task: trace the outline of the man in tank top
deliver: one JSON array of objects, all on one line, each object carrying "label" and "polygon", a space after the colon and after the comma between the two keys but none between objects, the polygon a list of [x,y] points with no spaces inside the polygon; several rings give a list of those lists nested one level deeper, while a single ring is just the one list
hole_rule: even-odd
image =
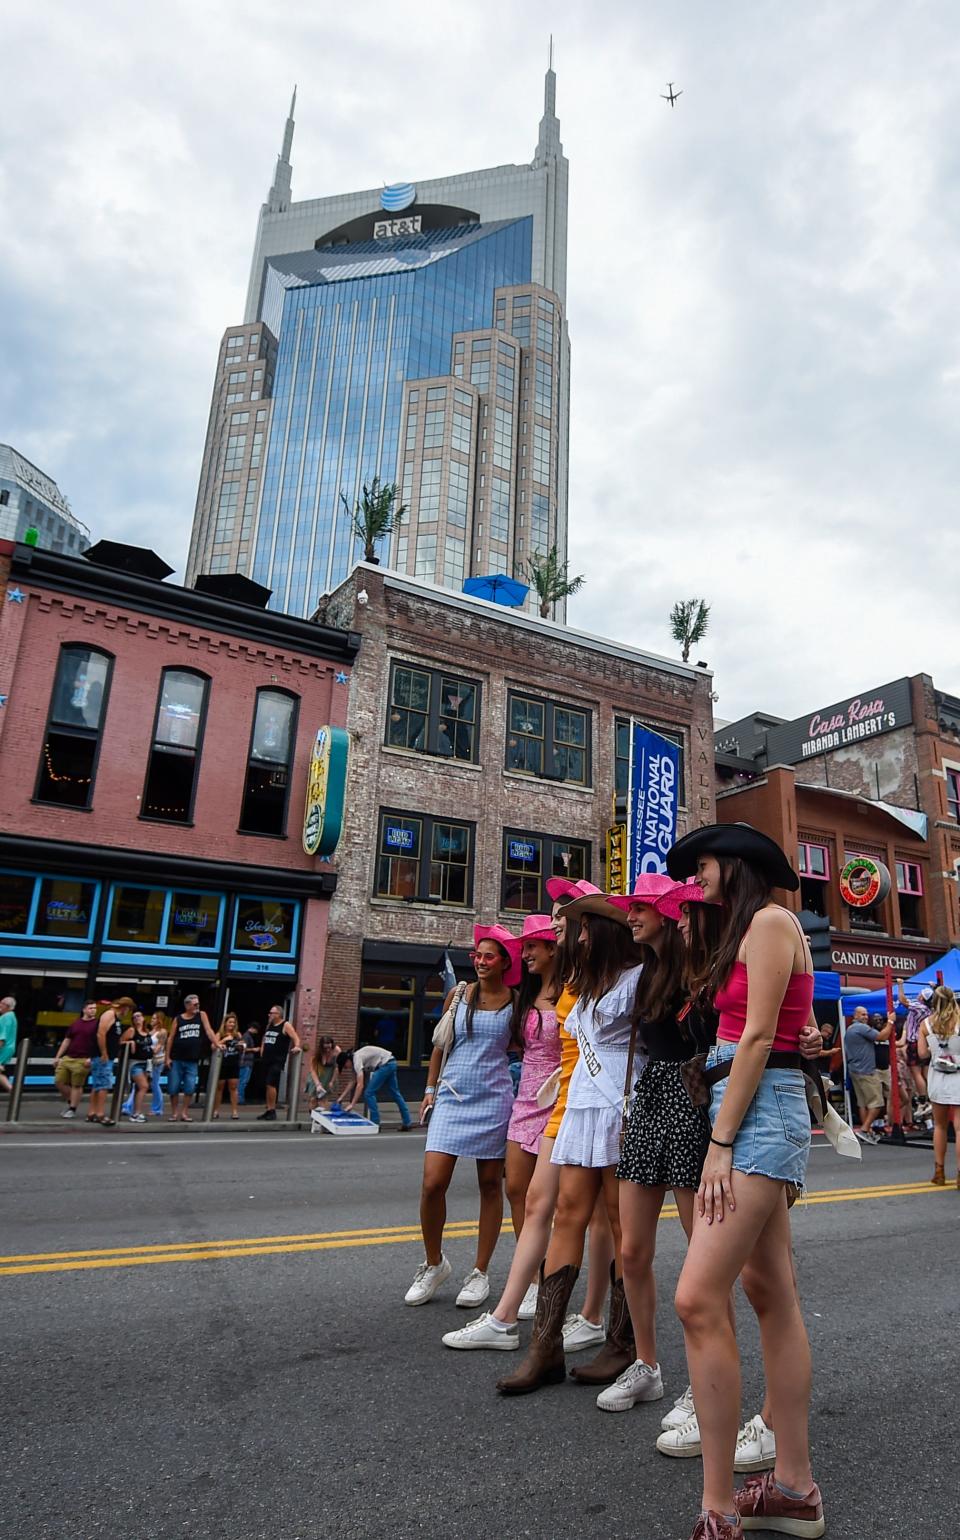
[{"label": "man in tank top", "polygon": [[270,1009],[260,1049],[265,1068],[265,1087],[266,1109],[257,1120],[275,1121],[277,1116],[276,1109],[279,1086],[290,1048],[301,1049],[301,1041],[292,1023],[284,1017],[283,1009],[275,1004]]},{"label": "man in tank top", "polygon": [[175,1017],[167,1039],[165,1056],[168,1078],[168,1089],[171,1099],[171,1120],[190,1122],[189,1105],[197,1086],[200,1062],[207,1051],[218,1048],[217,1039],[206,1013],[200,1009],[199,998],[192,994],[185,997],[181,1013]]}]

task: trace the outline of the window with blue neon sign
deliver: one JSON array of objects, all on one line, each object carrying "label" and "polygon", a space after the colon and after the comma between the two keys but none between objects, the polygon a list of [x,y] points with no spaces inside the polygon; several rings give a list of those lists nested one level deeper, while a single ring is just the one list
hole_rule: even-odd
[{"label": "window with blue neon sign", "polygon": [[244,896],[237,898],[232,951],[241,954],[258,954],[271,957],[292,956],[295,952],[299,927],[300,901]]},{"label": "window with blue neon sign", "polygon": [[214,952],[219,946],[225,901],[223,895],[190,889],[152,888],[135,884],[116,884],[112,887],[105,939],[113,945]]},{"label": "window with blue neon sign", "polygon": [[77,878],[33,875],[5,871],[0,873],[0,934],[25,938],[89,942],[96,918],[100,883]]}]

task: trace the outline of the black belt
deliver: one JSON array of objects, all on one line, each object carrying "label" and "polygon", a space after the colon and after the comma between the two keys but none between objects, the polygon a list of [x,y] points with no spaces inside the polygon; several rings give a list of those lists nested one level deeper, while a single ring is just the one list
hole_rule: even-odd
[{"label": "black belt", "polygon": [[[797,1052],[793,1053],[776,1051],[768,1054],[764,1069],[789,1069],[798,1070],[802,1068],[801,1055]],[[711,1086],[729,1075],[733,1061],[732,1057],[704,1069],[704,1081],[707,1086]]]}]

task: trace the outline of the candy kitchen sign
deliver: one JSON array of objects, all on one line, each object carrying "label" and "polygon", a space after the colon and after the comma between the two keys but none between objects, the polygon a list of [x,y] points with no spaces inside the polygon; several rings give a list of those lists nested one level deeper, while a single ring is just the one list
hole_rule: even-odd
[{"label": "candy kitchen sign", "polygon": [[913,721],[909,680],[904,678],[878,688],[873,688],[795,720],[769,729],[767,733],[766,756],[768,764],[793,764],[852,745],[903,727]]}]

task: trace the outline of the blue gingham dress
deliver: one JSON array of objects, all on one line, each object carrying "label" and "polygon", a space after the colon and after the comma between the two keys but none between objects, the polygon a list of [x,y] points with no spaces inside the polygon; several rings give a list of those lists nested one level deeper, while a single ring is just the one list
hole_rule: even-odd
[{"label": "blue gingham dress", "polygon": [[425,1150],[480,1159],[501,1159],[505,1156],[507,1131],[515,1099],[507,1056],[513,1006],[509,1002],[498,1011],[474,1011],[471,1035],[466,1034],[467,1003],[461,1000],[455,1020],[455,1042],[447,1060],[428,1125]]}]

